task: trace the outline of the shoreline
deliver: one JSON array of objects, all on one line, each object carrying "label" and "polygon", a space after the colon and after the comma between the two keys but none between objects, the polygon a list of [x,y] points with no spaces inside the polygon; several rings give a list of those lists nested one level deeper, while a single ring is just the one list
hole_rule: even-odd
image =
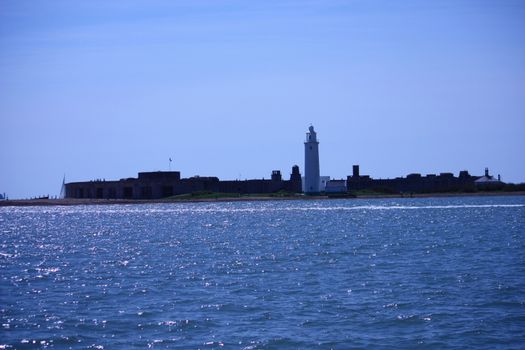
[{"label": "shoreline", "polygon": [[306,196],[302,195],[283,197],[271,197],[257,196],[235,197],[209,198],[168,199],[137,200],[129,199],[29,199],[5,200],[0,201],[0,207],[46,206],[64,206],[87,205],[112,205],[135,204],[167,204],[190,203],[237,202],[255,201],[308,200],[326,200],[349,199],[385,199],[408,198],[470,197],[481,196],[483,197],[500,196],[521,196],[525,195],[525,191],[518,191],[514,192],[487,192],[465,193],[439,193],[417,194],[397,194],[360,195],[353,197]]}]

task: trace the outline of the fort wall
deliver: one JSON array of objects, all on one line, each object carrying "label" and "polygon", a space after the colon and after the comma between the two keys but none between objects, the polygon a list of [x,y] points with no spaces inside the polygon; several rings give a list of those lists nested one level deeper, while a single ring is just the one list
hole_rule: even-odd
[{"label": "fort wall", "polygon": [[405,177],[399,177],[392,179],[373,179],[367,175],[360,175],[359,166],[353,165],[353,176],[347,176],[347,191],[370,190],[390,191],[398,193],[419,193],[442,192],[467,191],[475,190],[477,186],[476,182],[481,176],[472,176],[466,171],[460,171],[458,178],[451,173],[430,174],[423,176],[418,173],[409,174]]},{"label": "fort wall", "polygon": [[300,193],[302,184],[298,165],[294,166],[289,180],[282,180],[281,172],[277,170],[273,171],[270,179],[234,180],[221,181],[218,177],[201,177],[181,178],[179,171],[140,172],[137,178],[128,178],[117,181],[111,181],[99,180],[83,182],[66,183],[66,198],[124,199],[159,199],[182,194],[208,191],[213,192],[246,194],[265,193],[273,193],[281,191]]}]

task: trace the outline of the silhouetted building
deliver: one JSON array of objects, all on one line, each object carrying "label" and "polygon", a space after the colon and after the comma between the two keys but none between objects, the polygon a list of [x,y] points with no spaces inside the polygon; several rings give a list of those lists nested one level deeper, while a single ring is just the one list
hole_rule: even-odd
[{"label": "silhouetted building", "polygon": [[488,168],[484,177],[470,175],[467,171],[461,171],[456,178],[452,173],[428,174],[424,176],[418,173],[409,174],[405,177],[399,177],[392,179],[373,179],[366,175],[360,175],[359,166],[354,164],[353,169],[353,175],[347,177],[347,191],[368,190],[401,193],[420,193],[443,192],[466,191],[472,191],[479,188],[493,188],[497,185],[503,185],[503,183],[488,175]]},{"label": "silhouetted building", "polygon": [[289,180],[282,180],[281,172],[277,170],[272,171],[271,179],[267,180],[262,179],[221,181],[218,177],[204,177],[196,176],[189,178],[181,178],[179,171],[140,172],[137,178],[128,178],[115,181],[99,180],[84,182],[65,183],[66,198],[88,198],[111,199],[159,199],[181,194],[200,192],[236,193],[240,194],[263,193],[272,193],[283,191],[297,193],[301,192],[301,176],[298,166],[293,166]]},{"label": "silhouetted building", "polygon": [[297,193],[303,192],[310,195],[318,194],[322,192],[331,193],[340,193],[363,190],[372,190],[381,192],[402,193],[422,193],[485,190],[499,189],[505,185],[498,176],[498,180],[491,176],[487,167],[484,176],[472,176],[466,170],[460,171],[459,176],[455,177],[453,173],[428,174],[424,176],[418,173],[413,173],[406,176],[392,179],[374,179],[367,175],[361,175],[359,165],[352,165],[352,175],[340,180],[330,180],[329,176],[320,176],[319,155],[317,135],[313,126],[310,126],[304,143],[305,147],[305,175],[302,180],[298,165],[293,166],[289,180],[283,180],[281,172],[277,170],[272,171],[270,179],[234,180],[221,181],[218,177],[204,177],[196,176],[188,178],[181,178],[179,171],[139,172],[137,178],[127,178],[116,181],[97,180],[86,182],[77,182],[65,184],[65,198],[131,199],[159,199],[176,195],[200,192],[230,193],[245,194],[264,194],[282,191]]}]

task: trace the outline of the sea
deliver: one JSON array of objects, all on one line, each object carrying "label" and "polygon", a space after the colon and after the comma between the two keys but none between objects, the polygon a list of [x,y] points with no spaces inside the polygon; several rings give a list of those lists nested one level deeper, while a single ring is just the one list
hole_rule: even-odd
[{"label": "sea", "polygon": [[419,349],[525,349],[525,196],[469,196],[430,198],[301,200],[120,205],[0,207],[0,349]]}]

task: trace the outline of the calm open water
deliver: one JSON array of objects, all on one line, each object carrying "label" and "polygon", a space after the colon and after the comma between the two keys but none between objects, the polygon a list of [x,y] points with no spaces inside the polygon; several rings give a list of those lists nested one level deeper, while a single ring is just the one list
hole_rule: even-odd
[{"label": "calm open water", "polygon": [[525,197],[459,197],[453,198],[298,201],[52,207],[0,208],[0,348],[143,349],[148,348],[191,349],[309,349],[392,348],[523,349],[525,345]]}]

